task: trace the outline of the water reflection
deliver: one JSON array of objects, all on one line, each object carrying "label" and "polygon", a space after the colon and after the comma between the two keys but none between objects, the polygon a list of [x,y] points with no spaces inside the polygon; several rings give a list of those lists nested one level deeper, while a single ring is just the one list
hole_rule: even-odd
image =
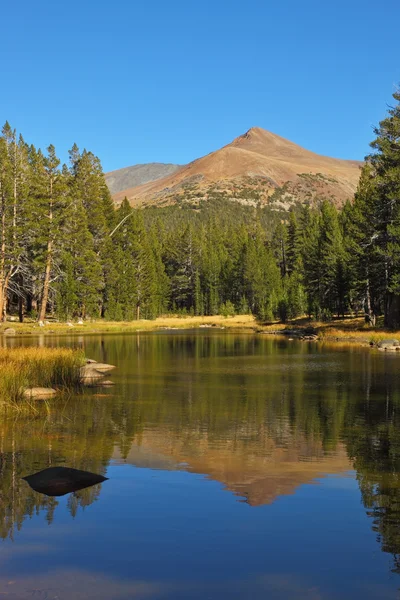
[{"label": "water reflection", "polygon": [[[52,521],[58,502],[55,498],[46,498],[30,489],[20,479],[23,474],[59,465],[88,470],[105,475],[108,465],[125,463],[155,469],[192,471],[222,483],[226,490],[251,506],[271,505],[277,498],[296,492],[299,486],[325,474],[342,473],[355,469],[363,503],[383,551],[393,555],[393,570],[400,573],[400,503],[399,499],[400,447],[400,389],[398,357],[387,356],[362,349],[332,349],[310,344],[292,343],[255,336],[208,334],[177,334],[46,339],[46,344],[80,345],[89,357],[119,366],[113,377],[117,387],[107,391],[86,390],[83,396],[56,401],[48,417],[4,419],[0,426],[0,516],[2,537],[14,538],[26,518],[44,509],[48,522]],[[101,485],[78,492],[68,499],[68,510],[72,516],[99,497]]]}]

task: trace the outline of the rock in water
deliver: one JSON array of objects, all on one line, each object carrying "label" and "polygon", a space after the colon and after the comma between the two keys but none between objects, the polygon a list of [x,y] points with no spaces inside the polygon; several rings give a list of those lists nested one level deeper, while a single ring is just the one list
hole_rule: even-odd
[{"label": "rock in water", "polygon": [[384,350],[391,350],[396,351],[396,349],[400,349],[400,344],[399,340],[395,339],[383,339],[385,340],[381,340],[378,344],[378,348]]},{"label": "rock in water", "polygon": [[80,375],[82,383],[86,385],[92,385],[98,382],[98,380],[103,379],[104,374],[94,368],[92,364],[81,367],[80,371]]},{"label": "rock in water", "polygon": [[40,400],[51,398],[57,395],[57,391],[55,389],[51,388],[35,387],[31,387],[33,388],[28,388],[24,390],[24,397],[31,399]]},{"label": "rock in water", "polygon": [[99,381],[99,386],[104,387],[111,387],[115,385],[115,383],[109,380]]},{"label": "rock in water", "polygon": [[90,364],[92,367],[101,373],[105,373],[112,370],[116,368],[115,365],[113,365],[102,363],[96,363],[98,362]]},{"label": "rock in water", "polygon": [[31,475],[22,478],[28,483],[33,490],[48,496],[62,496],[68,493],[77,491],[103,482],[108,479],[104,476],[85,471],[64,467],[51,467]]}]

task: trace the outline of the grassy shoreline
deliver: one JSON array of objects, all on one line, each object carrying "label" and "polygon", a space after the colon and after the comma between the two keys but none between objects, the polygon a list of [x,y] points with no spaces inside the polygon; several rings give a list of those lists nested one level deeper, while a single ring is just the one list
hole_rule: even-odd
[{"label": "grassy shoreline", "polygon": [[[232,317],[216,316],[165,316],[152,320],[145,320],[126,322],[94,321],[88,321],[81,324],[76,323],[72,324],[51,322],[41,327],[35,322],[27,322],[23,323],[9,322],[0,325],[0,338],[29,335],[42,335],[46,336],[63,335],[141,333],[159,331],[195,329],[222,329],[240,332],[279,335],[285,330],[294,331],[300,336],[312,329],[320,342],[339,342],[365,346],[370,345],[376,345],[381,339],[400,339],[400,331],[389,331],[380,326],[372,327],[366,325],[363,318],[352,318],[336,319],[330,322],[319,322],[306,319],[297,319],[286,324],[274,323],[263,324],[256,321],[252,315],[237,315]],[[2,335],[8,327],[16,331],[13,335]]]},{"label": "grassy shoreline", "polygon": [[21,347],[19,348],[0,348],[0,406],[6,406],[16,409],[31,406],[31,400],[25,396],[25,391],[34,388],[51,388],[57,391],[70,391],[79,389],[81,384],[80,368],[84,363],[84,358],[82,352],[66,348],[51,348]]},{"label": "grassy shoreline", "polygon": [[[40,328],[37,323],[8,323],[0,325],[0,341],[24,336],[83,335],[132,333],[162,331],[182,331],[190,329],[222,330],[252,334],[277,335],[285,335],[289,339],[312,339],[314,343],[343,344],[355,346],[375,346],[383,339],[400,339],[400,331],[388,331],[381,328],[367,326],[362,318],[352,318],[340,319],[327,323],[315,322],[300,318],[288,324],[277,323],[261,324],[250,315],[239,315],[234,317],[215,316],[211,317],[164,317],[151,321],[135,321],[127,323],[115,322],[88,322],[71,326],[66,323],[50,323]],[[29,402],[24,397],[24,389],[35,387],[49,387],[64,391],[70,391],[80,386],[80,368],[84,363],[82,352],[65,348],[37,347],[21,347],[13,348],[0,347],[0,405],[18,408],[28,406]],[[3,334],[7,328],[12,328],[12,334]]]},{"label": "grassy shoreline", "polygon": [[256,331],[260,327],[251,315],[239,315],[232,317],[225,317],[219,316],[171,316],[159,317],[153,320],[119,321],[86,321],[80,324],[74,323],[50,322],[41,327],[37,322],[8,322],[0,325],[0,335],[10,328],[15,330],[15,336],[28,335],[62,335],[120,333],[150,332],[154,331],[211,328],[235,329],[249,331]]}]

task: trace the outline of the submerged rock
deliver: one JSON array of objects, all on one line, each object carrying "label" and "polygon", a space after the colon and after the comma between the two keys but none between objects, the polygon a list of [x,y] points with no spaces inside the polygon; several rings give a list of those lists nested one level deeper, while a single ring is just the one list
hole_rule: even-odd
[{"label": "submerged rock", "polygon": [[32,489],[40,493],[50,496],[62,496],[68,493],[77,491],[103,482],[108,479],[104,476],[89,472],[66,467],[50,467],[34,474],[22,478],[29,484]]},{"label": "submerged rock", "polygon": [[31,387],[33,388],[28,388],[24,390],[24,397],[31,399],[41,400],[51,398],[56,396],[57,392],[54,388],[35,387]]}]

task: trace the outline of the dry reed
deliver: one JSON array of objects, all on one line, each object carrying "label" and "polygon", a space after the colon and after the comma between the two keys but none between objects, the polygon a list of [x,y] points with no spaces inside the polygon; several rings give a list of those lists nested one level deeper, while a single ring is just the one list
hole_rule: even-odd
[{"label": "dry reed", "polygon": [[71,390],[80,388],[80,378],[79,367],[84,363],[83,354],[79,351],[63,348],[50,348],[22,347],[10,349],[0,348],[0,403],[11,405],[15,405],[24,401],[24,390],[29,387],[50,387],[63,390]]}]

